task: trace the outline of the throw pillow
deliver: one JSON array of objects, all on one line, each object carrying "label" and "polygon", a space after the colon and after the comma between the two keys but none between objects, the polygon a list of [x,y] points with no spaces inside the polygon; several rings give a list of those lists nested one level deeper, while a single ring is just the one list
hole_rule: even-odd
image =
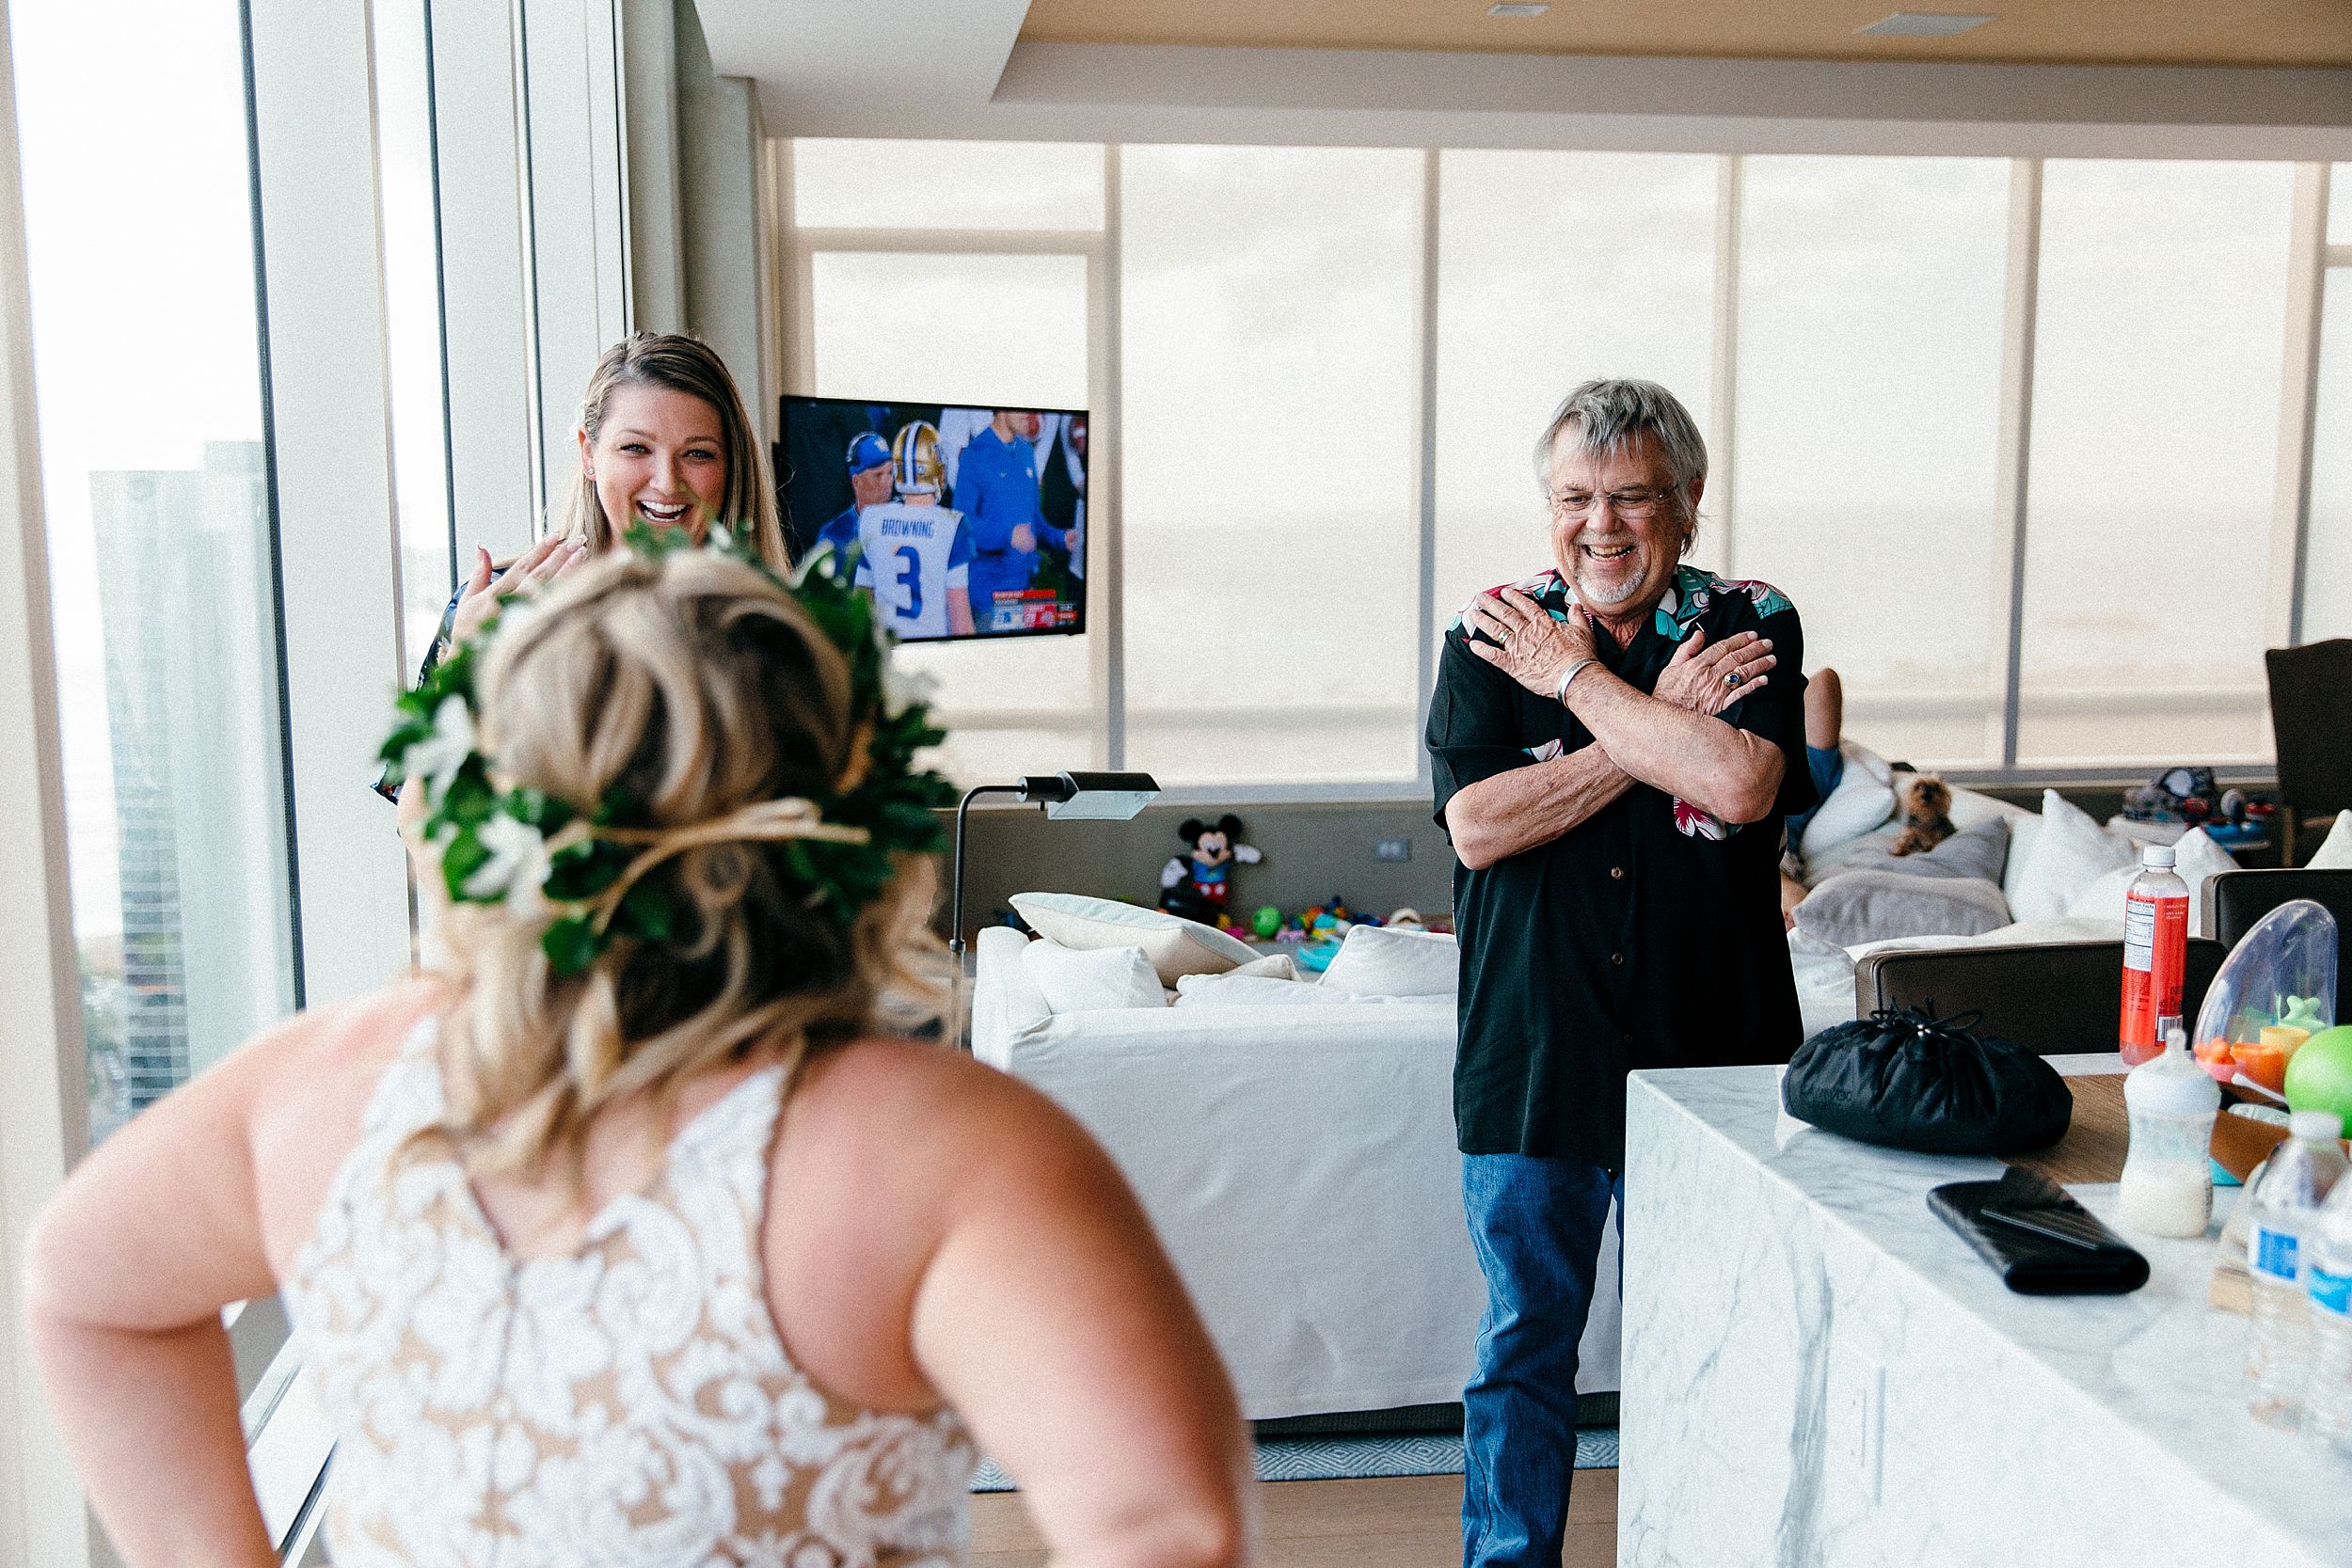
[{"label": "throw pillow", "polygon": [[1807,861],[1830,847],[1867,832],[1892,819],[1897,806],[1887,762],[1851,741],[1843,743],[1845,768],[1840,781],[1806,824],[1799,848]]},{"label": "throw pillow", "polygon": [[2327,837],[2306,864],[2308,869],[2352,869],[2352,810],[2338,814]]},{"label": "throw pillow", "polygon": [[2137,862],[2137,847],[2122,835],[2108,832],[2085,813],[2052,789],[2044,790],[2042,828],[2027,849],[2010,904],[2017,921],[2060,917],[2068,914],[2074,900],[2105,874]]},{"label": "throw pillow", "polygon": [[1306,1006],[1378,1001],[1382,999],[1331,991],[1318,982],[1246,974],[1236,971],[1216,974],[1193,974],[1181,977],[1177,984],[1178,996],[1174,1006],[1179,1007],[1219,1006]]},{"label": "throw pillow", "polygon": [[1357,996],[1411,997],[1451,995],[1458,990],[1459,949],[1453,936],[1358,925],[1347,932],[1337,954],[1332,958],[1320,984],[1329,990]]},{"label": "throw pillow", "polygon": [[1996,883],[1984,879],[1911,876],[1894,872],[1864,870],[1841,874],[1818,886],[1794,911],[1799,930],[1842,947],[1897,938],[1931,936],[1970,936],[2010,924],[2010,911]]},{"label": "throw pillow", "polygon": [[2000,883],[2009,846],[2009,825],[2003,817],[1994,816],[1949,837],[1926,851],[1899,857],[1882,851],[1846,862],[1845,872],[1868,870],[1933,878],[1976,879]]},{"label": "throw pillow", "polygon": [[1167,1005],[1164,991],[1142,949],[1135,946],[1084,950],[1063,947],[1049,939],[1031,942],[1021,951],[1023,964],[1055,1015],[1140,1007],[1159,1008]]},{"label": "throw pillow", "polygon": [[1283,981],[1296,981],[1301,978],[1298,966],[1289,953],[1275,953],[1257,958],[1228,972],[1232,976],[1267,978]]},{"label": "throw pillow", "polygon": [[[2199,828],[2186,832],[2175,845],[2175,871],[2189,888],[2188,929],[2193,934],[2202,932],[2207,879],[2218,872],[2237,869],[2235,860]],[[2141,869],[2137,863],[2106,872],[2070,901],[2066,912],[2071,917],[2121,921],[2124,918],[2126,892]]]},{"label": "throw pillow", "polygon": [[1112,900],[1068,894],[1040,892],[1013,895],[1011,905],[1039,935],[1073,950],[1140,946],[1164,987],[1173,987],[1178,978],[1186,974],[1224,973],[1258,957],[1246,943],[1216,928],[1162,911]]}]

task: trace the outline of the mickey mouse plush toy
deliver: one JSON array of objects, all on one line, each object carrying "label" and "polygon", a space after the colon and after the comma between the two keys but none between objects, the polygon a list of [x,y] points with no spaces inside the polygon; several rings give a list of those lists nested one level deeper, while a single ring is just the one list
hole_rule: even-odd
[{"label": "mickey mouse plush toy", "polygon": [[1232,863],[1257,863],[1263,857],[1257,848],[1238,841],[1244,826],[1238,817],[1228,813],[1213,824],[1188,818],[1179,827],[1179,836],[1188,847],[1190,853],[1171,858],[1163,869],[1160,908],[1176,915],[1212,925],[1226,925]]}]

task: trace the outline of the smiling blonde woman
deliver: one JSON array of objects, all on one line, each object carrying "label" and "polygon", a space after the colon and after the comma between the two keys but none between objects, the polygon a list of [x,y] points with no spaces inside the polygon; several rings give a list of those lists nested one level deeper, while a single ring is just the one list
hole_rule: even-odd
[{"label": "smiling blonde woman", "polygon": [[497,562],[481,547],[444,620],[444,637],[426,662],[428,671],[448,644],[472,637],[492,613],[500,593],[537,589],[613,546],[634,526],[659,532],[679,528],[699,543],[717,520],[747,534],[756,557],[780,573],[790,564],[765,452],[732,375],[714,348],[689,335],[639,333],[611,346],[599,358],[583,393],[575,435],[579,462],[560,517],[536,545],[511,562]]}]

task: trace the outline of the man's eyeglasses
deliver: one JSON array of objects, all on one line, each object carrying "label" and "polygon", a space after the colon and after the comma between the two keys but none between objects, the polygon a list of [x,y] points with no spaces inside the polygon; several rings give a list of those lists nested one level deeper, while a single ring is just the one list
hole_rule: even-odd
[{"label": "man's eyeglasses", "polygon": [[1597,493],[1571,489],[1549,496],[1550,510],[1554,515],[1563,518],[1581,518],[1592,515],[1597,502],[1605,501],[1613,514],[1629,521],[1642,521],[1653,516],[1667,501],[1674,492],[1636,488]]}]

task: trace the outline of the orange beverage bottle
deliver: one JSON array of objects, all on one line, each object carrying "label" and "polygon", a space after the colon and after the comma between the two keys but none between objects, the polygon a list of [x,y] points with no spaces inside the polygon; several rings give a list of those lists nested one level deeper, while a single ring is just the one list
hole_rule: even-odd
[{"label": "orange beverage bottle", "polygon": [[2182,1012],[2189,895],[2185,882],[2172,870],[2176,854],[2170,846],[2148,846],[2141,849],[2141,871],[2126,892],[2120,1052],[2126,1064],[2137,1065],[2161,1053],[2166,1032]]}]

